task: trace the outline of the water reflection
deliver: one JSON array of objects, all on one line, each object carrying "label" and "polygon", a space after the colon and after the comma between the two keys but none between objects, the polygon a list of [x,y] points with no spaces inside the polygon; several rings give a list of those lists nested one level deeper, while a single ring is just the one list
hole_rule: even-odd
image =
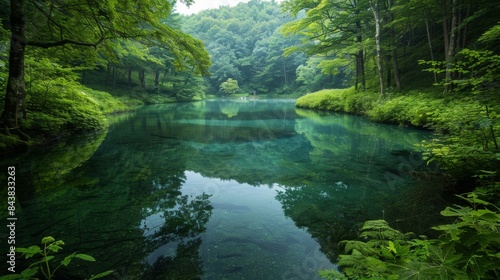
[{"label": "water reflection", "polygon": [[[433,206],[422,203],[428,198],[428,193],[399,171],[401,154],[414,163],[413,170],[421,169],[420,161],[407,152],[425,136],[423,132],[372,123],[357,117],[308,111],[295,109],[292,101],[209,101],[195,103],[149,106],[115,121],[106,135],[77,149],[69,148],[63,154],[58,147],[48,155],[43,153],[29,155],[14,163],[23,167],[27,162],[42,163],[39,169],[27,168],[18,177],[28,178],[18,185],[30,194],[23,197],[19,217],[20,229],[18,238],[24,247],[37,243],[43,236],[52,235],[66,242],[65,252],[79,251],[93,255],[99,261],[89,267],[82,263],[80,271],[65,271],[87,277],[104,270],[115,269],[115,277],[128,277],[134,279],[277,279],[315,279],[317,269],[333,267],[326,257],[334,262],[336,242],[356,232],[358,225],[367,219],[381,218],[404,221],[409,214],[396,208],[408,204],[415,217],[407,222],[426,229]],[[54,156],[59,153],[68,161],[58,161]],[[387,175],[397,174],[397,181]],[[65,167],[53,169],[50,164]]]}]

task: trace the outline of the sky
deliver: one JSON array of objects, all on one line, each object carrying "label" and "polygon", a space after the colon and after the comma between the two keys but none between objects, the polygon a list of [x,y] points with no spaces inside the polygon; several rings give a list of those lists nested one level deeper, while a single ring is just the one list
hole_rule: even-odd
[{"label": "sky", "polygon": [[[200,12],[201,11],[207,9],[213,9],[217,8],[222,5],[227,6],[235,6],[239,3],[245,3],[250,1],[248,0],[195,0],[195,3],[193,4],[188,8],[182,3],[179,0],[178,2],[176,11],[181,14],[187,15]],[[276,1],[276,2],[280,2],[281,0],[280,1]]]}]

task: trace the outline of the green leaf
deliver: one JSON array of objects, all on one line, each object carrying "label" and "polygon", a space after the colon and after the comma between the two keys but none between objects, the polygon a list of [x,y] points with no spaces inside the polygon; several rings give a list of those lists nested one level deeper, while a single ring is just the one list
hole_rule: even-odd
[{"label": "green leaf", "polygon": [[0,276],[0,280],[11,280],[24,279],[24,277],[19,274],[10,274],[8,275]]},{"label": "green leaf", "polygon": [[65,245],[65,243],[61,240],[57,240],[59,241],[55,241],[54,244],[57,245]]},{"label": "green leaf", "polygon": [[75,255],[74,256],[74,257],[79,258],[83,260],[90,261],[96,261],[95,258],[92,257],[92,256],[85,254],[77,254]]},{"label": "green leaf", "polygon": [[72,259],[73,257],[74,259],[75,253],[72,254],[67,256],[61,261],[61,263],[62,265],[67,266],[68,266]]},{"label": "green leaf", "polygon": [[57,245],[55,244],[57,243],[54,243],[50,244],[48,247],[47,245],[47,250],[51,252],[58,252],[58,251],[63,249],[63,248]]},{"label": "green leaf", "polygon": [[394,255],[390,252],[392,251],[386,247],[381,247],[380,250],[381,252],[381,256],[387,259],[394,259]]},{"label": "green leaf", "polygon": [[407,255],[410,251],[410,246],[405,246],[398,243],[396,243],[396,247],[395,245],[397,251],[397,255],[403,257]]},{"label": "green leaf", "polygon": [[48,237],[44,237],[41,242],[43,244],[48,244],[53,242],[56,240],[51,236],[46,236]]},{"label": "green leaf", "polygon": [[465,198],[462,196],[458,196],[472,203],[475,203],[483,205],[490,205],[490,203],[478,198],[478,195],[475,193],[469,193],[467,196],[467,198]]},{"label": "green leaf", "polygon": [[481,218],[482,219],[483,219],[490,222],[499,222],[500,220],[500,215],[489,210],[479,210],[477,211]]},{"label": "green leaf", "polygon": [[32,277],[37,274],[39,267],[37,266],[38,267],[34,267],[23,270],[21,273],[22,276],[28,278]]},{"label": "green leaf", "polygon": [[492,263],[488,260],[487,260],[481,256],[475,255],[474,255],[469,258],[467,262],[467,266],[477,275],[483,278],[487,270],[487,267]]},{"label": "green leaf", "polygon": [[26,259],[30,258],[34,255],[39,253],[42,254],[42,251],[40,247],[35,245],[27,248],[17,248],[16,251],[17,252],[21,253],[25,255]]},{"label": "green leaf", "polygon": [[96,275],[90,276],[92,277],[88,279],[90,280],[98,279],[104,277],[113,273],[113,272],[114,271],[111,270],[107,271],[100,273]]},{"label": "green leaf", "polygon": [[471,210],[472,212],[472,208],[468,207],[458,206],[457,208],[453,207],[446,207],[445,210],[441,211],[441,215],[446,216],[464,216],[468,214]]},{"label": "green leaf", "polygon": [[370,271],[372,271],[372,272],[374,276],[379,275],[384,272],[385,272],[387,268],[385,263],[382,261],[376,258],[372,257],[367,257],[366,260],[366,264]]},{"label": "green leaf", "polygon": [[390,246],[385,247],[390,251],[396,254],[397,254],[397,252],[393,242],[391,241],[389,241],[388,244]]},{"label": "green leaf", "polygon": [[449,237],[452,241],[456,241],[460,239],[460,235],[462,232],[459,225],[455,224],[451,224],[447,225],[442,225],[434,227],[431,227],[436,230],[445,231],[449,236]]}]

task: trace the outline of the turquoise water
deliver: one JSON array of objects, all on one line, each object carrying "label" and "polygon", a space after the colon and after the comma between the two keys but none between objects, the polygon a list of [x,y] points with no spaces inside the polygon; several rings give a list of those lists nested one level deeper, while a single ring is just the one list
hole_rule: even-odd
[{"label": "turquoise water", "polygon": [[89,275],[110,269],[115,270],[109,279],[318,279],[317,270],[334,267],[338,241],[354,235],[365,220],[382,218],[407,231],[424,232],[436,213],[431,193],[412,181],[407,175],[425,166],[414,145],[429,136],[428,132],[370,122],[360,117],[296,109],[293,100],[250,101],[210,101],[181,104],[148,106],[134,112],[114,117],[108,132],[30,151],[27,155],[1,159],[1,167],[17,166],[18,224],[16,240],[20,247],[32,245],[48,234],[65,241],[64,252],[69,253],[76,251],[93,255],[98,261],[89,265],[81,261],[64,275]]}]

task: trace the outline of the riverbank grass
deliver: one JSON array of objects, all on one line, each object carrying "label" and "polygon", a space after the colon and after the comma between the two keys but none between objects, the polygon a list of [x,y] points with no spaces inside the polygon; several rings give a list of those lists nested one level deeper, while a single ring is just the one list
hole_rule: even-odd
[{"label": "riverbank grass", "polygon": [[106,92],[92,89],[76,84],[65,83],[64,85],[55,86],[46,94],[39,92],[34,92],[29,96],[27,101],[29,110],[25,119],[19,119],[18,127],[0,134],[0,153],[9,153],[24,150],[31,146],[48,142],[66,137],[70,135],[86,132],[101,130],[107,127],[107,120],[106,115],[114,113],[132,110],[142,105],[142,102],[128,97],[115,97]]},{"label": "riverbank grass", "polygon": [[420,90],[415,90],[399,93],[388,93],[383,97],[374,92],[364,91],[355,91],[353,87],[346,89],[327,89],[305,95],[296,100],[296,106],[300,108],[341,112],[366,116],[372,120],[378,122],[397,124],[448,132],[452,131],[458,125],[467,122],[475,121],[479,118],[483,117],[481,113],[483,105],[479,101],[475,101],[468,97],[462,94],[457,94],[443,95],[439,93],[434,89]]},{"label": "riverbank grass", "polygon": [[435,134],[432,140],[420,143],[426,160],[439,162],[442,168],[457,178],[457,181],[468,180],[480,170],[500,170],[497,135],[500,128],[500,109],[500,104],[494,100],[487,100],[482,97],[465,92],[455,92],[445,95],[433,88],[426,90],[415,90],[399,93],[388,93],[383,97],[373,92],[357,92],[352,88],[347,89],[339,89],[323,90],[306,95],[296,100],[296,106],[300,108],[341,112],[366,116],[372,120],[378,122],[389,123],[434,130]]}]

